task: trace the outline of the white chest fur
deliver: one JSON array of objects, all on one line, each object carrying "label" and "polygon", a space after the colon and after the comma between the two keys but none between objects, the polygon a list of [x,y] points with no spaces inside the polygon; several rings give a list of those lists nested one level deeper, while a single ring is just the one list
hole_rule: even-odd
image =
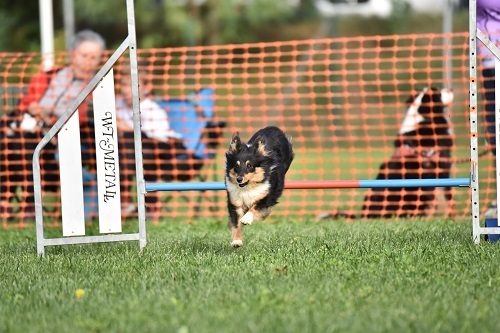
[{"label": "white chest fur", "polygon": [[268,193],[270,186],[269,182],[266,182],[240,188],[239,186],[234,184],[227,179],[226,180],[226,185],[229,196],[231,203],[237,207],[240,207],[248,209],[252,207],[255,203],[265,197]]}]

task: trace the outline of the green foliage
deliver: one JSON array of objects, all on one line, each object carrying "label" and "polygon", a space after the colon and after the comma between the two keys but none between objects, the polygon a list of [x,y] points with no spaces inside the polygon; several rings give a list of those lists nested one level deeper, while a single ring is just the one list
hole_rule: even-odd
[{"label": "green foliage", "polygon": [[38,1],[18,1],[0,0],[0,52],[11,51],[33,51],[39,49],[39,42],[40,38],[38,14]]},{"label": "green foliage", "polygon": [[[191,0],[181,1],[165,0],[161,1],[139,0],[135,2],[136,8],[136,28],[140,46],[144,48],[180,45],[194,45],[220,43],[231,43],[267,40],[263,33],[271,29],[284,29],[303,17],[293,16],[301,9],[288,6],[288,0],[267,1],[263,0],[247,1],[233,0],[208,0],[199,5],[195,5],[196,1]],[[78,26],[85,26],[100,27],[97,31],[105,31],[104,35],[115,44],[116,32],[121,31],[125,36],[126,32],[125,19],[126,15],[125,6],[121,6],[116,2],[104,2],[96,0],[76,1]]]},{"label": "green foliage", "polygon": [[363,221],[348,223],[330,221],[319,223],[297,219],[285,219],[278,224],[271,216],[271,223],[261,223],[245,228],[246,246],[233,250],[229,245],[229,233],[224,221],[206,221],[190,224],[171,221],[149,227],[149,243],[143,253],[139,255],[137,242],[49,248],[45,258],[36,258],[34,228],[23,230],[4,230],[0,234],[0,332],[88,331],[145,332],[434,332],[496,331],[497,324],[490,313],[500,306],[500,268],[497,263],[500,257],[500,247],[496,244],[473,245],[470,221]]},{"label": "green foliage", "polygon": [[[340,17],[336,25],[337,29],[334,34],[340,36],[377,35],[408,34],[411,33],[443,33],[443,28],[442,17],[440,9],[433,15],[428,15],[413,12],[406,6],[401,5],[395,6],[395,10],[388,19],[384,19],[373,17],[364,18],[360,17]],[[453,19],[453,31],[458,31],[460,32],[468,30],[468,10],[456,10]]]},{"label": "green foliage", "polygon": [[[298,1],[298,5],[292,7],[289,0],[204,0],[135,0],[135,8],[137,37],[141,48],[235,43],[300,39],[315,37],[431,32],[440,32],[442,28],[440,12],[432,16],[410,12],[408,7],[399,1],[395,2],[395,10],[392,16],[386,19],[351,16],[335,18],[323,18],[317,13],[313,0]],[[14,1],[0,0],[0,51],[31,51],[39,49],[39,16],[38,1]],[[102,1],[98,0],[74,0],[76,26],[77,30],[89,28],[101,33],[108,42],[108,48],[115,48],[121,43],[127,34],[126,13],[125,0]],[[62,1],[54,1],[54,21],[56,33],[56,49],[64,49]],[[455,30],[462,31],[467,30],[467,10],[460,10],[455,16]]]}]

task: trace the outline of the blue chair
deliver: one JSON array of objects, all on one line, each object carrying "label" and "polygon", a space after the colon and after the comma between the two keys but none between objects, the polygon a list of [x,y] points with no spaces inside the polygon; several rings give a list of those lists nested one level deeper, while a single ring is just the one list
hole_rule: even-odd
[{"label": "blue chair", "polygon": [[[208,134],[208,139],[217,139],[217,135],[213,136],[212,134],[221,128],[225,127],[225,122],[214,122],[214,90],[210,88],[205,88],[189,95],[187,99],[169,99],[157,101],[160,106],[165,109],[168,115],[171,129],[176,132],[182,135],[182,139],[186,147],[194,152],[195,156],[201,159],[213,159],[215,154],[210,148],[214,148],[209,141],[204,140],[204,134]],[[182,156],[177,157],[182,159]]]},{"label": "blue chair", "polygon": [[[157,101],[160,106],[167,112],[169,119],[171,129],[181,135],[185,146],[192,151],[196,157],[205,160],[215,160],[215,148],[219,145],[219,141],[222,135],[222,130],[227,124],[222,121],[214,121],[214,109],[215,103],[214,94],[214,90],[210,88],[205,88],[191,94],[185,99],[166,99]],[[206,199],[206,191],[200,191],[194,209],[197,214],[201,209],[201,204],[202,200]],[[198,181],[207,181],[207,177],[199,173],[196,177]],[[213,162],[213,174],[217,174],[217,165]],[[187,156],[181,154],[175,157],[179,159],[187,158]],[[216,196],[209,200],[213,202],[218,201],[218,197]],[[188,196],[183,199],[189,200]]]}]

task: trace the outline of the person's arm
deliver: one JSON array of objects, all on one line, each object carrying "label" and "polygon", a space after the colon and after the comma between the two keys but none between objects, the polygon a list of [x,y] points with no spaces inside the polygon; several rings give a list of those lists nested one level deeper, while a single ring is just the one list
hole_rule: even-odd
[{"label": "person's arm", "polygon": [[42,72],[35,75],[29,83],[27,93],[21,98],[20,105],[19,109],[21,113],[29,112],[34,116],[38,116],[38,103],[43,96],[48,87],[50,81],[53,74],[53,72]]}]

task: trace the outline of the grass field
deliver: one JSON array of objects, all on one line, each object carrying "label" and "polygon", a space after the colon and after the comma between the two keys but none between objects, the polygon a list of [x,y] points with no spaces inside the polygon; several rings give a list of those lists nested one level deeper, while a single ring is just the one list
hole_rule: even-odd
[{"label": "grass field", "polygon": [[0,332],[70,332],[152,332],[447,332],[496,331],[498,324],[494,319],[500,306],[500,246],[483,242],[478,246],[471,242],[471,228],[468,221],[429,221],[321,222],[292,220],[279,222],[271,218],[270,222],[245,228],[246,243],[244,248],[235,250],[229,247],[229,233],[221,220],[200,221],[194,224],[173,222],[148,227],[149,244],[143,253],[139,255],[137,242],[48,248],[45,258],[37,258],[34,229],[0,231]]}]

